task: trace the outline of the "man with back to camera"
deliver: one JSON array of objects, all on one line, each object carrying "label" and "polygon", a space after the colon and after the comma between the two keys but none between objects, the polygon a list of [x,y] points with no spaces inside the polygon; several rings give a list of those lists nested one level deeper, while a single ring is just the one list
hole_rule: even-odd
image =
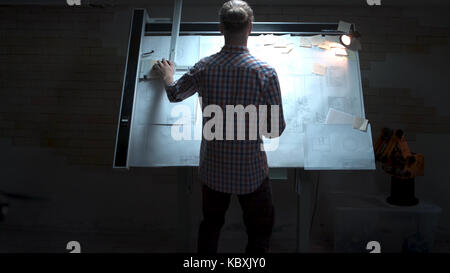
[{"label": "man with back to camera", "polygon": [[[202,100],[202,109],[209,105],[219,105],[225,113],[226,105],[258,106],[269,105],[267,123],[271,132],[278,132],[275,137],[280,136],[285,127],[279,82],[276,71],[270,66],[252,56],[247,47],[247,41],[252,29],[253,11],[245,1],[233,0],[224,3],[219,13],[220,21],[219,28],[225,39],[225,44],[221,51],[201,60],[177,81],[173,81],[174,63],[162,59],[154,67],[164,82],[168,98],[172,102],[179,102],[198,92]],[[231,194],[236,194],[242,209],[248,240],[246,253],[264,253],[268,251],[274,220],[274,212],[270,182],[268,176],[268,165],[260,133],[255,140],[234,138],[230,140],[207,140],[203,134],[200,153],[199,177],[202,182],[202,203],[203,219],[200,225],[198,239],[198,253],[216,253],[221,229],[225,222],[225,215],[229,206]],[[270,116],[272,106],[279,106],[278,117]],[[249,122],[247,118],[244,125],[249,129]],[[203,126],[208,120],[203,116]],[[233,135],[236,131],[236,121],[234,129]],[[275,119],[275,126],[271,123]]]}]

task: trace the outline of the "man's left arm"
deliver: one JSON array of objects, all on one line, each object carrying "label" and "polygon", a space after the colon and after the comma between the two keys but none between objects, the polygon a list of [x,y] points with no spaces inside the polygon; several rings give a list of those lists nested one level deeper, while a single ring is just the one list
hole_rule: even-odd
[{"label": "man's left arm", "polygon": [[159,73],[164,83],[167,95],[170,102],[179,102],[189,97],[198,91],[201,70],[202,64],[198,63],[193,67],[179,79],[174,82],[173,78],[175,67],[173,62],[162,59],[162,61],[158,61],[155,67]]}]

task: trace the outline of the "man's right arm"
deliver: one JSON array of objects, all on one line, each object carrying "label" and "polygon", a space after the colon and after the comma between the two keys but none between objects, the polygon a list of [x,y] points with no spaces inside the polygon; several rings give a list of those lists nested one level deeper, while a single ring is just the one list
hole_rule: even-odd
[{"label": "man's right arm", "polygon": [[[266,104],[268,107],[267,112],[268,110],[267,117],[267,128],[268,128],[267,132],[271,132],[264,136],[270,138],[279,137],[283,132],[286,126],[283,113],[282,101],[281,94],[280,86],[278,78],[276,71],[273,68],[272,70],[268,77],[267,77],[264,89],[264,95],[266,100]],[[278,106],[278,113],[277,117],[273,117],[275,119],[272,124],[272,115],[271,114],[273,106]],[[275,133],[271,125],[273,124],[278,126],[278,132],[275,136],[273,133]]]}]

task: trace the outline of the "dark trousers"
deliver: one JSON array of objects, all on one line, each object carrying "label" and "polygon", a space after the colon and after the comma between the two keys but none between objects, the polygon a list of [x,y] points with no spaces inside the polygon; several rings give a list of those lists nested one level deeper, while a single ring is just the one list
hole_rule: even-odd
[{"label": "dark trousers", "polygon": [[[274,220],[274,211],[270,183],[267,177],[257,190],[248,194],[237,195],[241,207],[243,211],[243,218],[248,238],[248,242],[246,248],[246,253],[264,253],[268,251]],[[198,240],[198,253],[216,253],[218,248],[218,241],[220,236],[220,232],[225,222],[225,215],[230,203],[231,194],[215,191],[203,184],[202,189],[203,220],[200,225]]]}]

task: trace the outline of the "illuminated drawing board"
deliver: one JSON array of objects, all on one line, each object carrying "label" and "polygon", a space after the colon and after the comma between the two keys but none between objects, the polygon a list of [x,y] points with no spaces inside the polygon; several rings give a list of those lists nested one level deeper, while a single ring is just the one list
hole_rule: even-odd
[{"label": "illuminated drawing board", "polygon": [[[364,112],[358,52],[348,50],[348,56],[336,56],[334,50],[326,50],[316,47],[300,47],[300,36],[289,35],[284,34],[282,38],[292,46],[292,50],[286,54],[286,48],[279,48],[272,45],[267,46],[260,35],[249,37],[248,46],[251,54],[273,66],[277,72],[280,82],[286,127],[283,135],[279,138],[278,149],[267,152],[269,167],[303,167],[307,169],[375,169],[370,126],[365,132],[353,128],[352,124],[327,124],[326,119],[330,108],[359,117],[365,117]],[[197,94],[179,103],[169,103],[161,80],[155,79],[139,80],[140,65],[147,59],[160,59],[169,57],[170,35],[142,35],[139,48],[139,56],[133,101],[132,105],[126,167],[189,166],[198,166],[202,125],[201,112]],[[175,63],[179,66],[192,66],[202,58],[218,52],[224,44],[223,36],[215,35],[184,35],[178,37]],[[192,140],[174,140],[171,135],[172,124],[176,124],[176,129],[190,125]],[[171,116],[171,110],[181,105],[190,110],[191,118],[180,123],[180,116]],[[327,67],[324,76],[312,73],[315,62]],[[180,77],[187,71],[176,71],[175,80]],[[154,52],[148,57],[141,57],[145,52]],[[269,141],[265,140],[265,144],[269,145]]]}]

